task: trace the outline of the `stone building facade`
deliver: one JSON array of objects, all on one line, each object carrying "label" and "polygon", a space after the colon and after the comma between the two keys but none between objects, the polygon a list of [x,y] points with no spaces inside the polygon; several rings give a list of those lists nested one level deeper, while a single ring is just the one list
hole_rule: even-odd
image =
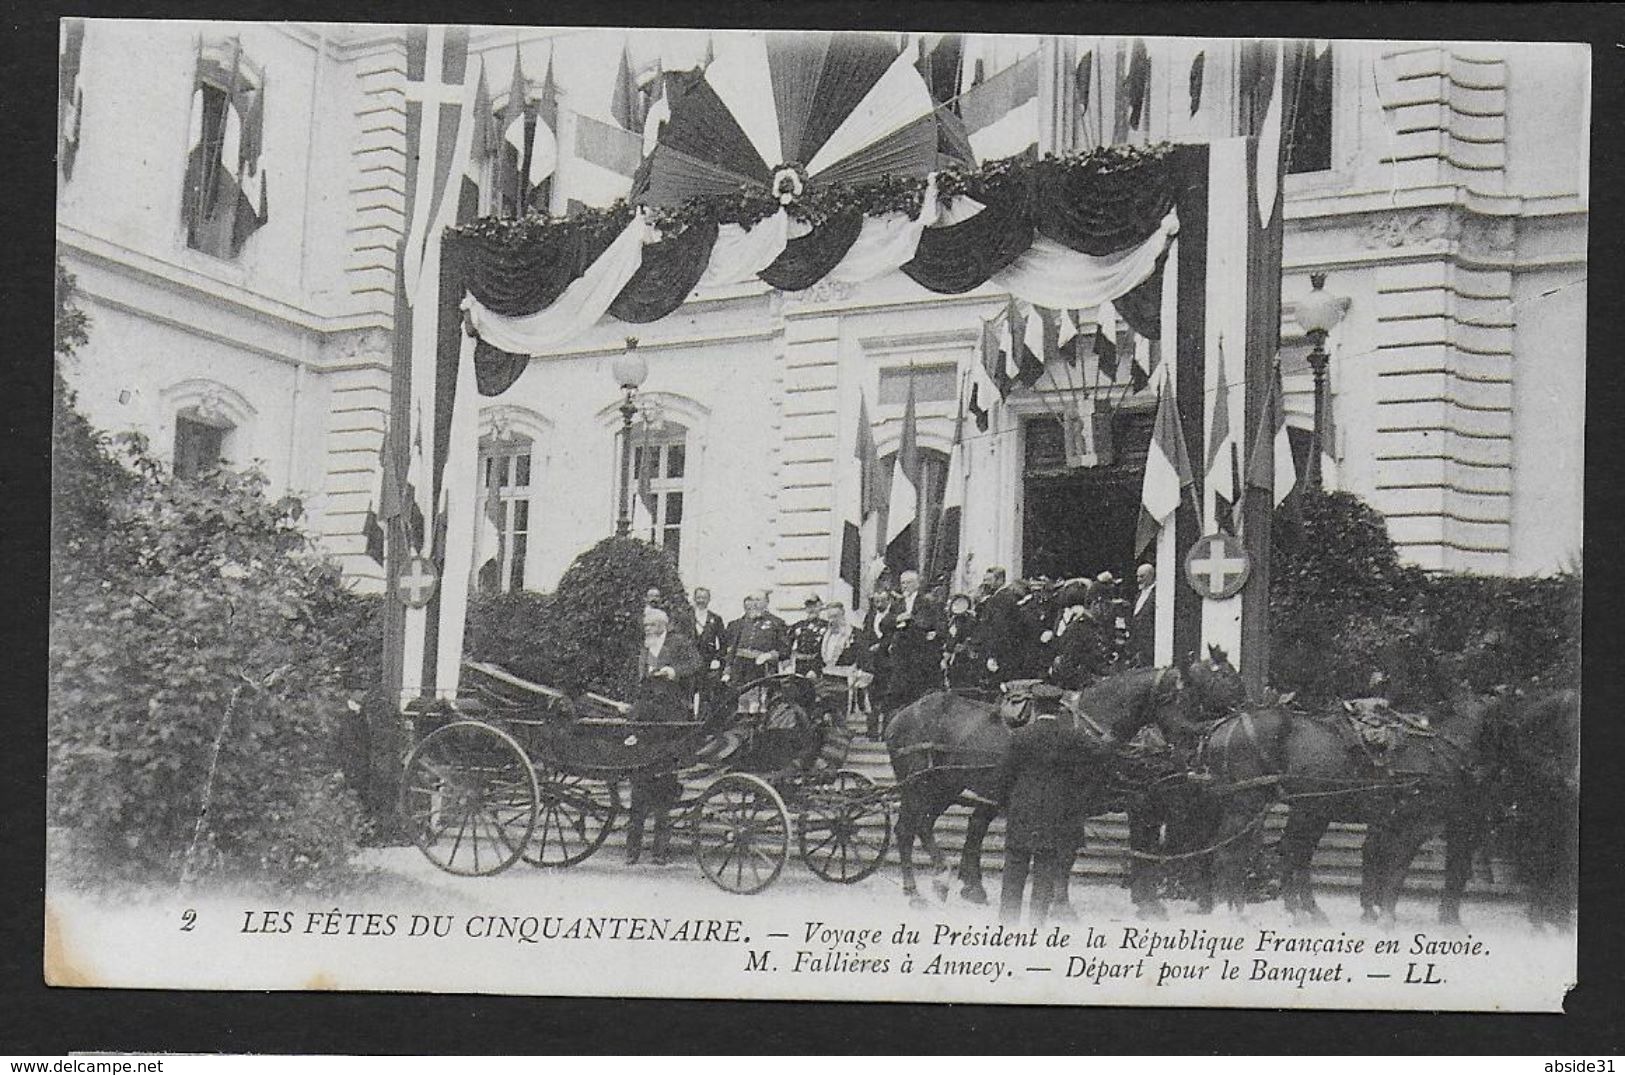
[{"label": "stone building facade", "polygon": [[[378,586],[382,570],[366,555],[363,523],[377,498],[379,454],[389,403],[394,254],[404,216],[405,42],[400,28],[89,22],[83,42],[81,147],[58,196],[58,249],[80,284],[92,338],[71,372],[87,414],[102,428],[145,432],[161,455],[214,452],[235,465],[259,461],[275,489],[303,495],[323,544],[363,586]],[[1351,302],[1329,345],[1336,484],[1373,503],[1407,559],[1434,570],[1540,574],[1577,563],[1581,540],[1589,78],[1584,47],[1333,42],[1314,103],[1325,115],[1322,143],[1286,180],[1283,370],[1291,424],[1306,427],[1313,406],[1304,341],[1290,315],[1315,272]],[[852,454],[861,402],[869,410],[882,457],[896,451],[906,380],[914,378],[927,467],[943,466],[980,327],[1006,300],[991,289],[945,298],[896,275],[859,287],[825,284],[791,295],[756,286],[699,294],[669,318],[641,327],[605,321],[563,353],[537,358],[502,397],[482,401],[482,452],[502,474],[490,488],[508,533],[482,585],[548,590],[579,551],[613,530],[618,502],[620,395],[608,365],[633,334],[650,363],[633,444],[659,454],[655,518],[637,525],[676,549],[685,581],[710,585],[726,611],[750,588],[767,587],[781,612],[838,588],[844,504],[857,478]],[[231,259],[189,248],[181,210],[198,42],[211,36],[236,40],[264,74],[268,219]],[[640,136],[610,125],[608,80],[625,37],[608,31],[512,31],[470,31],[500,108],[517,54],[534,81],[552,60],[560,97],[560,166],[550,204],[604,204],[625,191]],[[962,586],[991,565],[1032,570],[1049,520],[1027,498],[1047,471],[1044,425],[1084,373],[1056,368],[1035,390],[1016,393],[968,443],[965,508],[952,571]],[[1147,114],[1128,141],[1204,141],[1236,130],[1236,43],[1151,39]],[[1115,116],[1122,51],[1112,42],[1036,37],[987,55],[990,64],[1038,63],[1033,143],[1060,152],[1100,142],[1104,124],[1080,119],[1073,72],[1085,50],[1101,56],[1095,116]],[[1149,425],[1150,394],[1115,390],[1118,475],[1078,487],[1105,504],[1120,496]],[[632,40],[632,55],[679,67],[704,53],[704,34]],[[1205,64],[1201,108],[1191,109],[1189,68],[1199,50]]]}]

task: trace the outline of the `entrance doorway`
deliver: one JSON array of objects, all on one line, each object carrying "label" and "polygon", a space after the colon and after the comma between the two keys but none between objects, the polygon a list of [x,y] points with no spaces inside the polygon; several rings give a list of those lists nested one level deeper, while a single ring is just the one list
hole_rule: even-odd
[{"label": "entrance doorway", "polygon": [[1066,467],[1059,420],[1050,416],[1034,416],[1026,419],[1022,566],[1025,575],[1055,578],[1092,577],[1108,569],[1121,579],[1133,579],[1136,562],[1134,544],[1139,516],[1143,473],[1154,414],[1126,409],[1112,415],[1113,460],[1094,467]]}]

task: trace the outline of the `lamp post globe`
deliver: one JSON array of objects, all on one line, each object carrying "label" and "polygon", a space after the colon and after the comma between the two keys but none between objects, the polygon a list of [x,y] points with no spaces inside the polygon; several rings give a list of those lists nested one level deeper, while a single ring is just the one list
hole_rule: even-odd
[{"label": "lamp post globe", "polygon": [[631,440],[632,423],[638,409],[635,398],[637,390],[647,377],[647,361],[637,352],[638,342],[637,337],[626,337],[626,350],[611,361],[611,373],[624,395],[619,410],[622,417],[619,507],[616,532],[618,537],[627,537],[630,531],[630,482],[632,449]]},{"label": "lamp post globe", "polygon": [[1308,465],[1308,486],[1318,490],[1322,485],[1322,470],[1321,459],[1327,406],[1327,369],[1330,357],[1324,346],[1329,334],[1342,319],[1349,303],[1347,298],[1332,295],[1324,289],[1326,273],[1313,273],[1311,277],[1311,292],[1295,304],[1294,318],[1311,343],[1311,350],[1307,357],[1314,379],[1314,419]]}]

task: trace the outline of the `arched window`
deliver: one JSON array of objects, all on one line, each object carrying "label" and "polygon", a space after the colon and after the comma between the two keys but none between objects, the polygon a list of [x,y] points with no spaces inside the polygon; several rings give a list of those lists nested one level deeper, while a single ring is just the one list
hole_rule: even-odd
[{"label": "arched window", "polygon": [[193,479],[217,469],[225,460],[225,441],[233,426],[222,418],[200,415],[195,408],[189,408],[176,415],[172,470],[177,478]]},{"label": "arched window", "polygon": [[669,551],[674,559],[680,562],[688,469],[688,429],[668,419],[633,426],[630,468],[623,477],[629,496],[632,536],[649,541]]},{"label": "arched window", "polygon": [[176,477],[191,479],[234,461],[241,463],[256,458],[253,430],[255,409],[245,397],[227,385],[204,378],[194,378],[168,386],[162,393],[166,408],[172,416],[171,468]]},{"label": "arched window", "polygon": [[478,523],[474,561],[477,591],[484,593],[508,592],[524,588],[526,558],[532,534],[531,504],[533,460],[533,443],[529,437],[511,435],[503,438],[489,437],[482,439],[479,458],[480,491],[476,516]]}]

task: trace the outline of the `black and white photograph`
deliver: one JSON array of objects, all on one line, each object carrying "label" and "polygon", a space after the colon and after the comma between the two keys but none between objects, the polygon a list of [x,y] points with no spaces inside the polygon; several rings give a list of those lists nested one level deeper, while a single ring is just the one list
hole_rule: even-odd
[{"label": "black and white photograph", "polygon": [[1577,980],[1591,48],[1581,43],[972,32],[279,22],[63,18],[59,44],[43,980],[55,987],[1405,1011],[1556,1012]]}]

